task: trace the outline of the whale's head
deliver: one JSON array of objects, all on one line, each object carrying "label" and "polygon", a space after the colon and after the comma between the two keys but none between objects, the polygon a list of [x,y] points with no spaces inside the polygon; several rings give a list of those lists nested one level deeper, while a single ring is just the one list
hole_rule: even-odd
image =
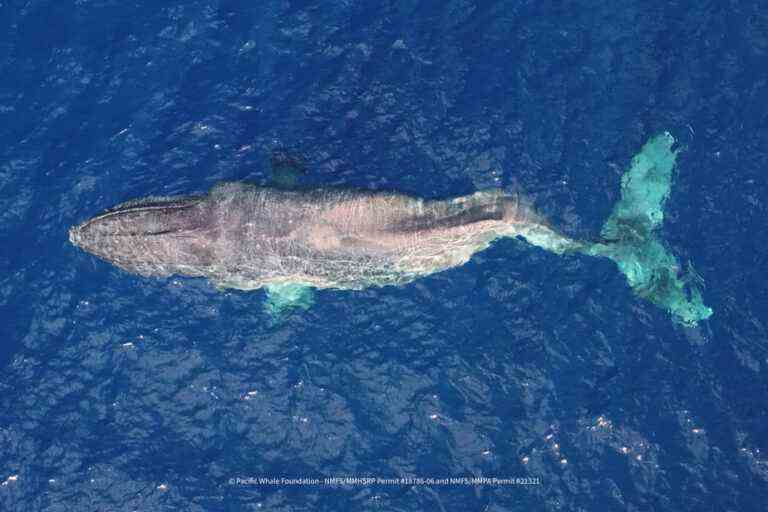
[{"label": "whale's head", "polygon": [[215,232],[211,218],[211,210],[204,197],[172,197],[168,198],[152,198],[128,202],[111,209],[69,230],[69,239],[72,244],[126,270],[143,275],[168,275],[181,271],[189,275],[197,275],[196,269],[210,265],[213,259],[213,243]]}]

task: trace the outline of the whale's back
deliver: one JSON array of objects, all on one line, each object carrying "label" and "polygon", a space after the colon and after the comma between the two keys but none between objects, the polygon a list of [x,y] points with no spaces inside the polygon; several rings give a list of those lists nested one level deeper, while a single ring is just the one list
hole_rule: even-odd
[{"label": "whale's back", "polygon": [[178,274],[207,277],[219,286],[253,290],[270,283],[302,282],[318,287],[352,288],[401,283],[466,262],[473,253],[486,247],[498,236],[510,234],[532,216],[516,200],[497,191],[487,191],[448,200],[425,200],[396,193],[326,188],[302,191],[275,189],[234,182],[217,185],[208,195],[188,198],[152,198],[120,205],[71,230],[71,240],[80,247],[126,270],[144,275],[160,276]]}]

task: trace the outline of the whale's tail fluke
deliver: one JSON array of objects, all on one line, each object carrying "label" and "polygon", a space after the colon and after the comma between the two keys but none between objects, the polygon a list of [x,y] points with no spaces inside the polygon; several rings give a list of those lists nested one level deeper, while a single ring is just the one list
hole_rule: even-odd
[{"label": "whale's tail fluke", "polygon": [[678,151],[672,149],[675,139],[666,132],[651,139],[634,158],[630,168],[622,178],[620,199],[601,231],[602,241],[594,244],[585,244],[578,250],[591,255],[608,257],[616,263],[636,294],[669,311],[675,319],[690,327],[712,315],[712,309],[704,305],[699,287],[703,282],[689,265],[686,274],[682,274],[679,262],[660,237],[659,229],[664,217],[663,207],[669,195]]}]

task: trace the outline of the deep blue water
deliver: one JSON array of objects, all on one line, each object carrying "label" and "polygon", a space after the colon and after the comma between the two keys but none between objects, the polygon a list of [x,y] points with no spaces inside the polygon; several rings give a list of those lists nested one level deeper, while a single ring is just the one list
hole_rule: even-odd
[{"label": "deep blue water", "polygon": [[[758,1],[641,2],[611,1],[160,2],[2,0],[0,8],[0,511],[161,510],[558,510],[759,511],[768,499],[768,230],[768,5]],[[404,286],[353,292],[319,291],[316,305],[274,324],[263,308],[264,292],[219,292],[202,279],[140,279],[70,246],[66,229],[119,202],[136,197],[204,192],[221,179],[268,183],[273,152],[299,155],[307,163],[302,185],[340,185],[395,190],[425,197],[447,197],[491,186],[524,188],[556,228],[576,238],[595,238],[618,196],[620,176],[647,138],[668,129],[684,146],[663,232],[681,261],[691,262],[707,283],[703,298],[716,314],[697,329],[682,328],[660,309],[635,297],[611,261],[585,257],[558,257],[514,240],[500,241],[466,265]],[[534,477],[535,485],[255,485],[230,479],[347,477]]]}]

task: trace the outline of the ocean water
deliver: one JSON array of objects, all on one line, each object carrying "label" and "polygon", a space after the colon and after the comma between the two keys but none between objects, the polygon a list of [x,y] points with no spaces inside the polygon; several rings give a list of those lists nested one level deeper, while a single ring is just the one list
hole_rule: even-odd
[{"label": "ocean water", "polygon": [[[462,510],[761,511],[768,500],[768,229],[768,5],[758,1],[312,1],[0,1],[0,511]],[[502,240],[463,266],[403,286],[352,292],[320,291],[315,305],[274,323],[264,308],[264,292],[221,292],[196,278],[147,279],[125,273],[69,245],[66,229],[121,201],[143,196],[200,193],[223,179],[269,183],[273,154],[303,160],[302,186],[333,185],[395,190],[425,197],[448,197],[487,187],[523,188],[557,229],[577,238],[595,238],[619,196],[620,177],[646,139],[668,129],[683,148],[663,230],[671,249],[705,279],[704,299],[715,314],[697,328],[683,328],[658,308],[635,297],[611,261],[583,256],[555,256],[515,240]]]}]

